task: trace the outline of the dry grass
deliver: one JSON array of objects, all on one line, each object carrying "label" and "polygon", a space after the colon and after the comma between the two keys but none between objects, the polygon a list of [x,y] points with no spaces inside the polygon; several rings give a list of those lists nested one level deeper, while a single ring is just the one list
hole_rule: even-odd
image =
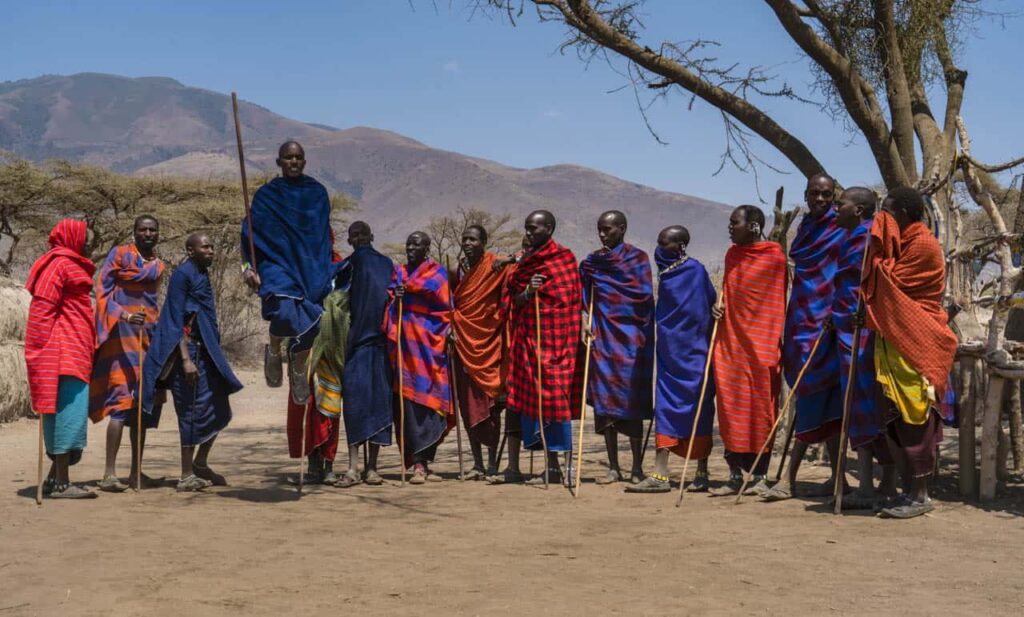
[{"label": "dry grass", "polygon": [[30,414],[30,404],[23,352],[24,329],[28,311],[30,296],[18,283],[10,279],[0,278],[0,423],[7,422]]}]

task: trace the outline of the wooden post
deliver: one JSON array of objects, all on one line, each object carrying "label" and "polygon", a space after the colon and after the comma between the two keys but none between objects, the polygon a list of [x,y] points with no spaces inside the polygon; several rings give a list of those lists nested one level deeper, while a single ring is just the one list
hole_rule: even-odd
[{"label": "wooden post", "polygon": [[1006,379],[997,373],[993,372],[989,375],[989,381],[982,428],[981,463],[981,475],[979,491],[979,501],[990,501],[995,498],[997,481],[997,464],[998,434],[1000,430],[1000,420],[1004,390]]},{"label": "wooden post", "polygon": [[974,499],[977,495],[977,481],[975,431],[975,418],[977,385],[974,379],[977,360],[973,355],[963,355],[960,360],[960,370],[962,391],[958,449],[959,449],[959,488],[961,496],[967,499]]},{"label": "wooden post", "polygon": [[1024,439],[1022,421],[1021,382],[1014,381],[1011,385],[1009,410],[1010,414],[1009,421],[1009,434],[1013,460],[1013,471],[1020,472],[1024,467]]}]

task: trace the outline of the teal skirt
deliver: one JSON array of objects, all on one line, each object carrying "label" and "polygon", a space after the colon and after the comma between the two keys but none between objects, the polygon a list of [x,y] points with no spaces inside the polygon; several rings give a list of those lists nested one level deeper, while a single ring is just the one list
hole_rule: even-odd
[{"label": "teal skirt", "polygon": [[69,464],[74,465],[81,459],[81,454],[87,444],[87,430],[89,395],[88,383],[74,377],[60,376],[55,414],[46,414],[42,416],[44,436],[47,455],[52,459],[55,455],[70,454]]}]

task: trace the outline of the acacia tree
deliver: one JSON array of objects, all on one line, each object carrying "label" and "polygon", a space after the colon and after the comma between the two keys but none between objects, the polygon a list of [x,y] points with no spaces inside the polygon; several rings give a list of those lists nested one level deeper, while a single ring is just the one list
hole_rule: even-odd
[{"label": "acacia tree", "polygon": [[[766,101],[818,105],[865,141],[885,189],[912,185],[930,196],[931,220],[948,257],[947,303],[972,306],[970,260],[982,254],[999,266],[985,343],[986,359],[994,366],[1007,367],[1004,334],[1010,307],[1005,301],[1022,283],[1022,271],[1013,264],[1010,243],[1021,243],[1024,213],[1018,208],[1011,234],[990,175],[1024,164],[1024,157],[1001,164],[985,164],[973,153],[967,123],[960,112],[969,78],[957,55],[982,18],[997,16],[985,0],[763,0],[775,18],[774,22],[806,57],[819,102],[785,84],[776,83],[762,66],[723,65],[708,51],[718,45],[715,41],[686,38],[684,22],[679,41],[646,41],[640,13],[644,0],[470,0],[473,8],[499,14],[514,24],[531,8],[539,21],[561,24],[567,32],[559,50],[576,52],[585,63],[597,58],[621,66],[636,94],[646,127],[658,138],[645,113],[650,102],[681,93],[685,106],[701,100],[721,113],[727,144],[720,163],[756,173],[759,165],[769,165],[755,151],[754,144],[766,143],[806,177],[829,170],[798,135],[798,127],[787,127],[767,110]],[[962,200],[971,199],[986,215],[988,237],[967,237]],[[789,222],[776,201],[776,224]],[[987,419],[1000,412],[994,408],[985,410]],[[785,238],[785,226],[772,236]]]}]

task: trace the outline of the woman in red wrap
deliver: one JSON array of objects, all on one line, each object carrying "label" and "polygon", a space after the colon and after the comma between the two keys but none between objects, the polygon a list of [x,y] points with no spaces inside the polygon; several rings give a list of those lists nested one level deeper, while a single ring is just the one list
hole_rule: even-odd
[{"label": "woman in red wrap", "polygon": [[96,498],[95,493],[69,483],[69,467],[79,461],[86,445],[90,378],[96,337],[94,312],[90,296],[95,268],[87,253],[88,237],[87,224],[82,220],[65,219],[58,222],[48,236],[50,249],[33,264],[25,286],[32,296],[29,312],[24,349],[33,410],[41,415],[47,454],[54,461],[44,486],[44,494],[52,498]]}]

